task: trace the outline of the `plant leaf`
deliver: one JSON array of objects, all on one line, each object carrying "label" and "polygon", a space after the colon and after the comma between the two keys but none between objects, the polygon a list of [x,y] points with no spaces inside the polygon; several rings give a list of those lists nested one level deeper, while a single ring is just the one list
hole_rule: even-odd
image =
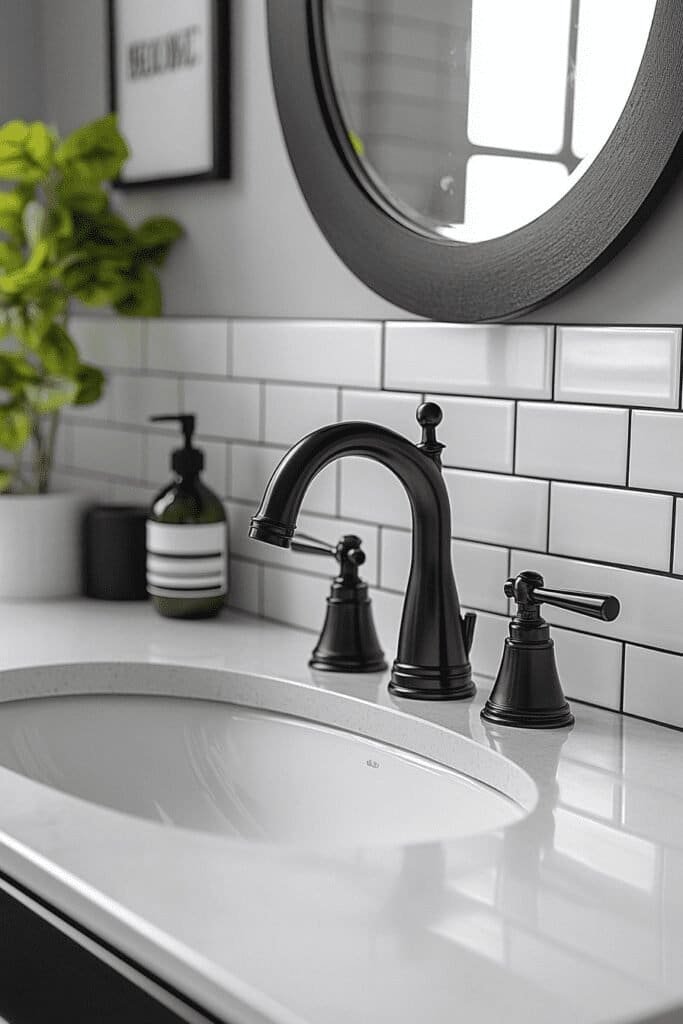
[{"label": "plant leaf", "polygon": [[119,132],[116,114],[112,113],[80,127],[65,139],[58,148],[55,157],[58,166],[67,178],[98,182],[115,178],[129,155],[128,147]]},{"label": "plant leaf", "polygon": [[82,405],[91,404],[99,400],[103,392],[105,381],[105,377],[101,370],[90,365],[82,364],[76,376],[76,381],[78,385],[78,389],[75,397],[73,401],[75,405]]},{"label": "plant leaf", "polygon": [[0,469],[0,493],[3,493],[9,490],[12,486],[14,474],[11,470],[4,469]]},{"label": "plant leaf", "polygon": [[153,270],[145,265],[140,265],[136,270],[135,277],[130,278],[128,291],[126,295],[114,304],[117,311],[126,316],[156,317],[160,316],[162,311],[161,290],[159,281]]},{"label": "plant leaf", "polygon": [[36,385],[30,385],[25,388],[25,395],[34,412],[40,415],[47,415],[57,411],[67,405],[74,403],[79,387],[75,380],[44,380]]},{"label": "plant leaf", "polygon": [[37,352],[47,372],[54,377],[61,378],[76,379],[80,362],[75,344],[61,325],[53,322],[47,329],[42,336]]},{"label": "plant leaf", "polygon": [[49,244],[42,239],[34,248],[27,262],[14,270],[0,276],[0,291],[10,295],[16,295],[40,280],[42,271],[49,254]]},{"label": "plant leaf", "polygon": [[19,453],[25,446],[30,436],[31,428],[31,423],[29,415],[26,410],[13,404],[0,406],[0,447],[13,453]]},{"label": "plant leaf", "polygon": [[53,138],[47,126],[40,122],[29,123],[16,120],[8,122],[0,128],[0,178],[34,184],[44,178],[50,169],[53,157]]},{"label": "plant leaf", "polygon": [[163,264],[173,243],[179,239],[185,233],[178,222],[171,218],[158,216],[150,218],[144,222],[136,231],[136,241],[139,248],[138,258],[145,262],[151,262],[158,266]]}]

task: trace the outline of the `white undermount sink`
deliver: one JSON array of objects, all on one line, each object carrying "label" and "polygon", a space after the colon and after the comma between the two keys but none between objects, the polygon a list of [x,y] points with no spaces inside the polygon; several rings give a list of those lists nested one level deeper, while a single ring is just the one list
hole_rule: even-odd
[{"label": "white undermount sink", "polygon": [[[238,703],[231,702],[230,673],[226,673],[225,699],[206,699],[199,680],[220,673],[183,669],[185,681],[197,673],[197,686],[187,685],[185,692],[200,691],[203,699],[150,693],[145,679],[132,694],[134,674],[155,675],[157,692],[161,678],[172,670],[162,666],[116,666],[112,684],[112,665],[54,667],[74,683],[72,695],[40,696],[40,686],[28,688],[32,699],[6,700],[0,706],[0,765],[67,794],[141,818],[243,840],[276,843],[361,845],[432,841],[498,829],[523,817],[526,811],[505,791],[479,780],[467,770],[468,740],[453,736],[464,770],[457,771],[417,754],[314,721],[275,710],[245,706],[241,689]],[[254,694],[260,704],[296,685],[254,677]],[[308,693],[323,707],[333,696],[298,685],[294,695],[303,708]],[[498,754],[470,745],[475,752],[505,762]],[[392,717],[392,711],[374,708],[376,714]],[[33,670],[10,673],[15,679]],[[84,694],[86,677],[93,692]],[[438,730],[426,722],[422,728]],[[40,678],[50,678],[43,668]]]}]

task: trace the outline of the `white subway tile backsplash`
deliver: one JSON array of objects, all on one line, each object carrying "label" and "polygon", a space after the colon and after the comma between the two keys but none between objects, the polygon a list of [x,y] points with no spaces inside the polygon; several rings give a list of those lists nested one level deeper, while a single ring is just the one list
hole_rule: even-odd
[{"label": "white subway tile backsplash", "polygon": [[442,454],[443,465],[461,468],[487,470],[493,472],[513,472],[513,458],[515,410],[513,402],[474,398],[450,398],[428,395],[426,400],[437,402],[443,409],[443,420],[437,431],[437,438],[447,446]]},{"label": "white subway tile backsplash", "polygon": [[341,420],[350,420],[367,421],[384,426],[413,440],[418,441],[421,435],[420,428],[416,420],[416,412],[421,402],[421,394],[393,394],[385,392],[357,391],[346,390],[342,391]]},{"label": "white subway tile backsplash", "polygon": [[546,549],[548,505],[548,482],[517,477],[486,474],[446,469],[444,475],[450,495],[452,511],[452,533],[459,538],[512,546],[516,544],[532,549]]},{"label": "white subway tile backsplash", "polygon": [[505,639],[508,635],[509,629],[509,621],[507,617],[478,612],[477,617],[472,648],[470,654],[470,659],[473,671],[478,674],[495,679],[503,653]]},{"label": "white subway tile backsplash", "polygon": [[232,607],[254,614],[261,614],[260,599],[262,566],[231,557],[229,565],[228,588],[228,604]]},{"label": "white subway tile backsplash", "polygon": [[109,369],[126,369],[133,370],[142,368],[144,364],[144,322],[135,318],[126,318],[78,316],[71,319],[69,325],[69,331],[80,352],[82,361]]},{"label": "white subway tile backsplash", "polygon": [[624,712],[674,725],[683,728],[683,676],[680,656],[660,652],[637,647],[627,646],[626,653],[624,688]]},{"label": "white subway tile backsplash", "polygon": [[329,587],[328,581],[324,578],[265,565],[263,569],[263,614],[268,618],[313,631],[319,631],[323,624]]},{"label": "white subway tile backsplash", "polygon": [[668,496],[617,489],[555,483],[551,485],[550,538],[549,548],[552,553],[661,570],[669,570],[671,543],[672,499]]},{"label": "white subway tile backsplash", "polygon": [[550,398],[552,390],[552,350],[553,328],[533,325],[461,325],[415,322],[391,322],[386,326],[386,350],[385,387],[453,394],[506,397]]},{"label": "white subway tile backsplash", "polygon": [[628,410],[549,403],[522,403],[517,406],[516,472],[527,475],[595,483],[626,484],[628,446]]},{"label": "white subway tile backsplash", "polygon": [[629,482],[631,486],[649,489],[672,491],[683,491],[683,413],[675,413],[640,411],[634,411],[632,415],[631,453]]},{"label": "white subway tile backsplash", "polygon": [[676,498],[675,511],[675,526],[673,572],[683,576],[683,498]]},{"label": "white subway tile backsplash", "polygon": [[681,353],[681,330],[677,328],[603,327],[558,327],[555,398],[560,401],[676,408],[679,400]]},{"label": "white subway tile backsplash", "polygon": [[623,647],[620,643],[556,627],[552,631],[558,669],[564,692],[568,698],[595,704],[616,710],[620,708]]},{"label": "white subway tile backsplash", "polygon": [[281,381],[371,387],[379,387],[381,382],[381,346],[382,328],[380,323],[331,321],[275,321],[241,320],[234,323],[234,349],[233,370],[234,376]]},{"label": "white subway tile backsplash", "polygon": [[[173,451],[182,447],[182,436],[178,434],[155,433],[146,436],[146,477],[148,482],[159,489],[172,478],[171,457]],[[226,441],[196,441],[205,458],[205,467],[201,477],[205,483],[221,497],[228,493],[228,466],[230,451]]]},{"label": "white subway tile backsplash", "polygon": [[170,377],[138,376],[117,374],[112,376],[109,383],[112,417],[116,422],[129,425],[146,426],[153,430],[168,429],[168,425],[150,424],[150,415],[177,414],[181,407],[178,381]]},{"label": "white subway tile backsplash", "polygon": [[74,465],[80,469],[114,476],[131,478],[135,481],[143,480],[144,450],[144,435],[136,431],[119,429],[92,424],[74,424],[72,428],[73,434],[73,455]]},{"label": "white subway tile backsplash", "polygon": [[[230,527],[231,605],[310,629],[312,646],[323,621],[335,560],[274,548],[248,539],[248,529],[272,470],[290,445],[317,427],[342,419],[374,421],[417,441],[416,409],[423,397],[443,406],[444,477],[453,507],[452,557],[463,610],[477,610],[478,621],[471,658],[476,673],[496,675],[509,622],[504,580],[525,568],[542,572],[549,587],[617,594],[623,609],[614,624],[583,618],[545,606],[544,613],[553,624],[558,664],[567,697],[619,710],[623,697],[625,710],[683,727],[683,689],[677,684],[683,644],[683,502],[672,497],[683,490],[683,413],[678,411],[681,331],[667,328],[558,328],[555,384],[553,327],[521,325],[467,325],[317,321],[237,321],[197,318],[143,321],[84,316],[71,321],[85,358],[114,372],[105,399],[96,406],[65,410],[54,483],[102,499],[147,504],[170,477],[169,455],[181,440],[171,426],[150,427],[149,414],[185,410],[198,415],[198,440],[207,457],[205,479],[225,500]],[[410,559],[410,506],[402,485],[389,470],[368,459],[346,458],[327,467],[310,486],[297,528],[333,545],[343,533],[359,533],[368,559],[360,573],[371,584],[375,621],[389,663],[394,659]],[[385,391],[381,379],[383,328],[385,336]]]},{"label": "white subway tile backsplash", "polygon": [[412,524],[409,501],[403,486],[395,475],[385,467],[368,459],[350,457],[341,460],[341,470],[340,479],[341,499],[340,512],[345,517],[390,526],[407,528]]},{"label": "white subway tile backsplash", "polygon": [[265,431],[263,440],[270,444],[291,445],[320,426],[337,421],[338,392],[330,387],[321,387],[316,389],[296,385],[266,384],[264,390],[265,412]]},{"label": "white subway tile backsplash", "polygon": [[683,587],[680,580],[668,576],[522,551],[512,551],[511,571],[514,576],[525,569],[542,573],[548,588],[614,594],[622,604],[619,617],[611,623],[586,618],[545,605],[542,613],[546,619],[568,628],[584,627],[597,634],[647,646],[683,653]]},{"label": "white subway tile backsplash", "polygon": [[249,440],[258,441],[261,402],[259,384],[243,382],[185,379],[183,383],[183,410],[197,415],[197,432],[199,436],[210,435],[227,439]]},{"label": "white subway tile backsplash", "polygon": [[147,367],[152,370],[192,374],[203,374],[223,376],[229,373],[231,361],[231,325],[224,320],[203,318],[199,319],[165,318],[150,320],[147,327],[148,334],[147,347]]},{"label": "white subway tile backsplash", "polygon": [[[254,501],[254,513],[260,502],[272,473],[285,454],[285,449],[264,446],[244,445],[235,443],[231,449],[231,477],[228,488],[230,495],[235,499]],[[305,511],[334,515],[336,508],[337,484],[335,467],[331,466],[326,468],[315,478],[307,492],[304,501]]]},{"label": "white subway tile backsplash", "polygon": [[[507,578],[508,560],[508,549],[454,540],[451,543],[452,562],[461,603],[470,607],[507,614],[507,600],[502,589]],[[403,593],[407,584],[411,553],[411,532],[384,528],[381,539],[381,586]]]}]

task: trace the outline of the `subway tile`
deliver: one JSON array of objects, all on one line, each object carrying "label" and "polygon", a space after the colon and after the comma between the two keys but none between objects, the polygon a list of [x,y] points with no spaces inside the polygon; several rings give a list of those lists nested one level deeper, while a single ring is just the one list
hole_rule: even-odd
[{"label": "subway tile", "polygon": [[571,629],[578,626],[590,633],[660,648],[672,652],[683,653],[683,581],[672,577],[524,551],[512,551],[512,574],[516,575],[523,570],[540,571],[548,588],[598,593],[613,594],[620,600],[621,608],[619,617],[612,623],[584,617],[545,605],[543,613],[546,619]]},{"label": "subway tile", "polygon": [[624,712],[663,722],[683,728],[683,680],[680,656],[627,645],[626,652],[624,687]]},{"label": "subway tile", "polygon": [[[145,472],[148,481],[160,488],[172,478],[171,457],[173,451],[183,446],[182,434],[154,433],[146,436],[146,455]],[[221,497],[228,493],[228,475],[229,447],[226,442],[201,440],[194,442],[203,453],[205,458],[205,466],[202,475],[203,481]]]},{"label": "subway tile", "polygon": [[62,422],[72,421],[76,422],[86,420],[97,420],[103,422],[113,419],[111,396],[111,375],[105,372],[106,376],[105,385],[101,397],[98,401],[91,404],[65,407],[62,414]]},{"label": "subway tile", "polygon": [[403,596],[382,590],[372,589],[370,594],[373,608],[373,616],[378,637],[389,668],[395,659],[398,646],[398,639],[403,609]]},{"label": "subway tile", "polygon": [[629,482],[631,486],[672,491],[683,491],[683,413],[677,413],[634,411],[632,415],[631,450]]},{"label": "subway tile", "polygon": [[323,623],[329,587],[328,581],[322,577],[314,576],[270,566],[263,566],[263,584],[264,616],[268,618],[313,631],[319,631]]},{"label": "subway tile", "polygon": [[230,606],[254,614],[260,614],[260,577],[263,569],[256,564],[231,557],[229,565],[228,588],[228,596],[227,601]]},{"label": "subway tile", "polygon": [[[508,554],[507,549],[462,541],[452,540],[451,545],[452,561],[461,604],[495,612],[507,613],[507,600],[502,589],[507,578]],[[381,559],[381,586],[404,593],[407,583],[411,559],[411,536],[409,532],[384,528],[382,532]]]},{"label": "subway tile", "polygon": [[437,438],[447,446],[442,455],[443,465],[497,472],[511,472],[513,467],[514,421],[514,402],[474,398],[447,398],[429,395],[427,400],[436,402],[442,407],[444,418],[437,431]]},{"label": "subway tile", "polygon": [[590,408],[586,406],[540,403],[519,403],[517,413],[516,472],[527,475],[595,483],[626,484],[628,436],[628,411],[624,409]]},{"label": "subway tile", "polygon": [[546,542],[548,507],[548,483],[519,477],[484,474],[455,470],[446,470],[443,475],[450,494],[452,513],[452,534],[461,539],[545,550]]},{"label": "subway tile", "polygon": [[416,420],[416,412],[421,402],[421,394],[393,394],[386,392],[353,391],[345,390],[342,394],[342,420],[355,420],[372,422],[384,426],[405,436],[414,441],[419,441],[421,432]]},{"label": "subway tile", "polygon": [[93,424],[74,424],[73,429],[73,452],[74,464],[80,469],[139,480],[143,479],[144,435],[137,431],[116,429]]},{"label": "subway tile", "polygon": [[676,498],[676,518],[673,571],[678,574],[683,576],[683,498]]},{"label": "subway tile", "polygon": [[226,320],[202,318],[191,319],[162,318],[150,320],[148,324],[147,351],[147,368],[154,370],[224,376],[229,373],[231,358],[231,324]]},{"label": "subway tile", "polygon": [[350,457],[341,460],[341,513],[344,517],[397,527],[411,527],[411,517],[409,501],[403,486],[395,475],[384,466],[373,460]]},{"label": "subway tile", "polygon": [[270,444],[291,445],[315,429],[337,421],[337,390],[329,387],[312,387],[269,383],[265,385],[265,431],[264,440]]},{"label": "subway tile", "polygon": [[[233,498],[253,501],[258,507],[272,473],[285,454],[283,449],[263,446],[232,444],[231,480],[229,482],[229,492]],[[307,512],[316,512],[334,515],[336,508],[336,469],[333,465],[326,468],[316,476],[305,495],[303,507]]]},{"label": "subway tile", "polygon": [[134,484],[118,481],[112,481],[110,493],[112,501],[120,503],[132,504],[145,507],[150,507],[156,495],[155,489],[146,485],[140,484]]},{"label": "subway tile", "polygon": [[78,348],[83,361],[100,367],[133,370],[143,368],[143,358],[144,332],[143,321],[133,318],[128,318],[77,316],[70,319],[69,330]]},{"label": "subway tile", "polygon": [[617,489],[553,483],[551,489],[549,549],[551,553],[668,571],[670,561],[673,500],[669,496]]},{"label": "subway tile", "polygon": [[[504,642],[509,632],[509,618],[477,611],[477,615],[472,648],[470,654],[471,665],[474,673],[491,678],[496,676],[500,665],[504,647]],[[463,608],[463,613],[469,609]]]},{"label": "subway tile", "polygon": [[604,327],[558,327],[555,398],[560,401],[636,405],[673,408],[678,407],[681,357],[681,329],[675,328]]},{"label": "subway tile", "polygon": [[227,439],[250,440],[256,441],[259,436],[260,398],[260,389],[258,384],[240,382],[184,379],[183,383],[184,409],[197,416],[197,432],[199,436],[210,435]]},{"label": "subway tile", "polygon": [[59,467],[53,472],[51,479],[51,488],[55,491],[68,491],[83,495],[94,503],[101,503],[113,500],[113,482],[90,476],[84,471],[75,472]]},{"label": "subway tile", "polygon": [[150,424],[150,417],[154,415],[175,414],[180,411],[179,385],[176,379],[168,377],[138,376],[115,374],[110,381],[111,417],[118,423],[142,426],[148,426],[152,429],[164,429],[160,425]]},{"label": "subway tile", "polygon": [[551,631],[555,644],[557,666],[564,691],[567,697],[617,710],[620,706],[621,692],[622,654],[623,649],[620,643],[556,627]]},{"label": "subway tile", "polygon": [[416,390],[440,393],[499,397],[550,398],[552,393],[553,328],[544,326],[528,325],[462,325],[414,322],[391,322],[386,326],[386,354],[385,387],[390,388]]},{"label": "subway tile", "polygon": [[354,386],[379,387],[381,383],[381,324],[372,322],[332,321],[281,321],[237,320],[233,326],[234,349],[233,372],[236,377]]}]

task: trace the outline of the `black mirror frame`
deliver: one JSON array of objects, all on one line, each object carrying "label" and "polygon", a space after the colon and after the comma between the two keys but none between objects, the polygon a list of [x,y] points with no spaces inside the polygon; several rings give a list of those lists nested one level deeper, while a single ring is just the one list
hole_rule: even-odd
[{"label": "black mirror frame", "polygon": [[572,189],[551,209],[531,223],[503,237],[475,243],[457,243],[428,236],[400,222],[364,173],[351,147],[334,94],[324,38],[323,0],[267,0],[270,58],[277,105],[288,151],[304,196],[325,237],[348,267],[376,293],[412,313],[438,320],[464,323],[510,319],[527,313],[558,296],[605,265],[630,239],[681,167],[683,120],[683,3],[679,0],[658,0],[641,67],[621,117],[603,149]]}]

